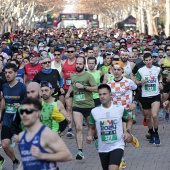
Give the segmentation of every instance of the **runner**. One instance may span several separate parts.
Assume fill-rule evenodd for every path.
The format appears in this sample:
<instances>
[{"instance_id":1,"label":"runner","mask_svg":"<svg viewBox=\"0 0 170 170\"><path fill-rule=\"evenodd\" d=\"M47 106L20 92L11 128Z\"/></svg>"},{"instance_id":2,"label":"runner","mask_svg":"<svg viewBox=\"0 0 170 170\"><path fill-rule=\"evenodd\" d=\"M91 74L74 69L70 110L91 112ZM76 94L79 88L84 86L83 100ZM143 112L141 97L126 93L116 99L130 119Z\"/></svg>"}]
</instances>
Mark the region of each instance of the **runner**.
<instances>
[{"instance_id":1,"label":"runner","mask_svg":"<svg viewBox=\"0 0 170 170\"><path fill-rule=\"evenodd\" d=\"M143 55L145 66L139 69L136 75L136 84L142 86L142 97L140 101L143 109L143 114L146 118L146 120L149 130L149 132L151 135L149 142L151 144L160 145L161 143L159 138L158 129L158 111L160 107L160 90L164 89L163 88L162 81L162 77L160 73L161 70L160 67L154 66L152 64L153 61L152 56L150 53L147 53ZM153 122L151 121L151 117L153 118Z\"/></svg>"},{"instance_id":2,"label":"runner","mask_svg":"<svg viewBox=\"0 0 170 170\"><path fill-rule=\"evenodd\" d=\"M84 158L83 149L83 136L82 131L83 117L85 117L88 126L89 118L89 116L91 111L94 106L94 102L92 92L97 92L97 86L93 76L89 73L84 70L86 63L86 61L84 57L78 57L76 61L76 67L77 73L72 74L71 77L71 84L67 92L66 97L68 99L72 91L73 93L74 91L73 110L73 118L75 123L76 131L76 138L78 149L77 156L76 154L76 159L81 160Z\"/></svg>"},{"instance_id":3,"label":"runner","mask_svg":"<svg viewBox=\"0 0 170 170\"><path fill-rule=\"evenodd\" d=\"M57 162L64 161L68 161L72 159L72 156L70 152L62 140L58 135L58 134L54 132L50 129L44 125L41 124L40 119L41 112L42 106L38 99L26 98L22 103L22 107L20 111L22 121L27 130L19 134L19 148L22 159L22 165L20 165L19 170L43 169L53 170L57 170L56 163Z\"/></svg>"},{"instance_id":4,"label":"runner","mask_svg":"<svg viewBox=\"0 0 170 170\"><path fill-rule=\"evenodd\" d=\"M68 90L71 83L71 79L70 78L71 74L76 72L76 62L75 51L75 47L73 46L69 46L67 47L68 59L63 62L62 73L61 75L63 75L64 82L64 86L63 87L65 91L65 95L66 94ZM66 109L67 113L71 114L70 115L70 117L71 123L69 124L69 128L67 134L67 138L74 138L74 135L72 129L72 109L73 97L73 93L71 93L69 97L70 98L65 98L66 105Z\"/></svg>"},{"instance_id":5,"label":"runner","mask_svg":"<svg viewBox=\"0 0 170 170\"><path fill-rule=\"evenodd\" d=\"M4 98L1 101L1 109L5 108L3 119L2 118L3 123L1 131L1 134L2 146L4 150L7 155L13 162L13 170L16 170L19 164L19 160L16 159L13 149L10 146L11 134L10 127L18 107L21 102L26 96L26 88L24 84L16 80L17 70L17 68L15 64L10 63L6 65L5 70L5 74L7 82L8 83L3 84L2 89L3 94Z\"/></svg>"},{"instance_id":6,"label":"runner","mask_svg":"<svg viewBox=\"0 0 170 170\"><path fill-rule=\"evenodd\" d=\"M103 170L118 170L123 154L124 147L125 145L124 141L127 142L131 142L132 138L130 134L132 125L132 121L131 117L123 106L119 105L114 105L111 101L112 94L111 93L111 89L109 85L105 84L101 84L98 88L101 103L103 103L101 105L93 109L92 110L90 115L89 126L88 134L87 139L87 143L91 143L93 139L94 135L94 131L95 127L97 130L99 141L99 146L98 150ZM122 120L126 122L127 124L127 129L124 133L123 131L122 124Z\"/></svg>"}]
</instances>

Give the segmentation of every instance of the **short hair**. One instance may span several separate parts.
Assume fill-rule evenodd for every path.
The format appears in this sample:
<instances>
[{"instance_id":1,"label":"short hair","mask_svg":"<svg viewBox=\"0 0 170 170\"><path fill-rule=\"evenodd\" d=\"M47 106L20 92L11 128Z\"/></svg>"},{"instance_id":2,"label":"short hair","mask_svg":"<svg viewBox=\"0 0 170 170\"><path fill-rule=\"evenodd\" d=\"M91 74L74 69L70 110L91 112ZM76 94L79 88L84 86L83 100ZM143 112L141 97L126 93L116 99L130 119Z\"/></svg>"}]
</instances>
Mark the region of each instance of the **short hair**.
<instances>
[{"instance_id":1,"label":"short hair","mask_svg":"<svg viewBox=\"0 0 170 170\"><path fill-rule=\"evenodd\" d=\"M54 52L57 52L55 51L62 53L62 50L59 48L55 48Z\"/></svg>"},{"instance_id":2,"label":"short hair","mask_svg":"<svg viewBox=\"0 0 170 170\"><path fill-rule=\"evenodd\" d=\"M133 47L132 49L132 53L134 49L138 51L138 48L137 47Z\"/></svg>"},{"instance_id":3,"label":"short hair","mask_svg":"<svg viewBox=\"0 0 170 170\"><path fill-rule=\"evenodd\" d=\"M104 89L105 87L111 94L111 89L109 85L105 84L100 84L98 87L98 92L100 89Z\"/></svg>"},{"instance_id":4,"label":"short hair","mask_svg":"<svg viewBox=\"0 0 170 170\"><path fill-rule=\"evenodd\" d=\"M167 48L170 47L170 45L166 45L164 49L165 49L166 52L167 50Z\"/></svg>"},{"instance_id":5,"label":"short hair","mask_svg":"<svg viewBox=\"0 0 170 170\"><path fill-rule=\"evenodd\" d=\"M103 55L103 59L104 59L108 56L112 56L110 55L112 54L106 53Z\"/></svg>"},{"instance_id":6,"label":"short hair","mask_svg":"<svg viewBox=\"0 0 170 170\"><path fill-rule=\"evenodd\" d=\"M88 53L89 50L93 50L93 48L91 47L87 47L86 49Z\"/></svg>"},{"instance_id":7,"label":"short hair","mask_svg":"<svg viewBox=\"0 0 170 170\"><path fill-rule=\"evenodd\" d=\"M69 45L68 44L67 49L72 48L74 48L75 52L76 50L75 46L71 45Z\"/></svg>"},{"instance_id":8,"label":"short hair","mask_svg":"<svg viewBox=\"0 0 170 170\"><path fill-rule=\"evenodd\" d=\"M12 59L10 62L14 61L18 66L17 67L19 70L20 64L20 62L16 59Z\"/></svg>"},{"instance_id":9,"label":"short hair","mask_svg":"<svg viewBox=\"0 0 170 170\"><path fill-rule=\"evenodd\" d=\"M90 60L94 60L96 65L97 63L97 59L94 57L88 57L87 62Z\"/></svg>"},{"instance_id":10,"label":"short hair","mask_svg":"<svg viewBox=\"0 0 170 170\"><path fill-rule=\"evenodd\" d=\"M22 102L21 104L24 105L25 104L32 105L30 104L34 105L35 109L36 109L40 111L41 111L42 107L42 105L40 101L38 99L34 98L25 98Z\"/></svg>"},{"instance_id":11,"label":"short hair","mask_svg":"<svg viewBox=\"0 0 170 170\"><path fill-rule=\"evenodd\" d=\"M161 47L159 50L158 48L158 53L160 51L164 51Z\"/></svg>"},{"instance_id":12,"label":"short hair","mask_svg":"<svg viewBox=\"0 0 170 170\"><path fill-rule=\"evenodd\" d=\"M18 70L17 66L16 65L12 63L8 63L7 65L6 63L5 69L13 69L14 72L17 72Z\"/></svg>"},{"instance_id":13,"label":"short hair","mask_svg":"<svg viewBox=\"0 0 170 170\"><path fill-rule=\"evenodd\" d=\"M85 57L81 56L78 56L77 60L79 58L83 58L83 64L86 64L86 60Z\"/></svg>"},{"instance_id":14,"label":"short hair","mask_svg":"<svg viewBox=\"0 0 170 170\"><path fill-rule=\"evenodd\" d=\"M147 51L151 52L151 49L149 48L145 48L144 51Z\"/></svg>"},{"instance_id":15,"label":"short hair","mask_svg":"<svg viewBox=\"0 0 170 170\"><path fill-rule=\"evenodd\" d=\"M143 58L144 60L149 57L151 57L152 59L152 57L151 53L145 53L143 56Z\"/></svg>"}]
</instances>

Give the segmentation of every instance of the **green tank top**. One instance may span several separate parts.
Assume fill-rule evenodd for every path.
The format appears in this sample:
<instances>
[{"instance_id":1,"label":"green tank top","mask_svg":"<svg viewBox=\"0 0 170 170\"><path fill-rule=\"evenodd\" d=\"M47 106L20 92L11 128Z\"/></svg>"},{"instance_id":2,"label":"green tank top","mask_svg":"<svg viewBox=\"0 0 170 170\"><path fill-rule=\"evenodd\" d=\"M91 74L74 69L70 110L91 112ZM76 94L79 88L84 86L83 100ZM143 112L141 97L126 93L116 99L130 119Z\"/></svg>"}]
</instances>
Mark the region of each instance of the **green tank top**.
<instances>
[{"instance_id":1,"label":"green tank top","mask_svg":"<svg viewBox=\"0 0 170 170\"><path fill-rule=\"evenodd\" d=\"M104 64L101 68L101 71L105 76L106 72L107 74L110 67L110 65L106 66Z\"/></svg>"},{"instance_id":2,"label":"green tank top","mask_svg":"<svg viewBox=\"0 0 170 170\"><path fill-rule=\"evenodd\" d=\"M94 78L97 85L98 87L100 84L100 79L101 75L100 77L100 71L98 70L94 71L96 72L92 72L86 71L89 73L92 75L93 75ZM93 96L93 99L95 99L99 98L99 94L96 92L92 92Z\"/></svg>"},{"instance_id":3,"label":"green tank top","mask_svg":"<svg viewBox=\"0 0 170 170\"><path fill-rule=\"evenodd\" d=\"M114 79L114 75L110 73L108 73L108 82L112 81Z\"/></svg>"}]
</instances>

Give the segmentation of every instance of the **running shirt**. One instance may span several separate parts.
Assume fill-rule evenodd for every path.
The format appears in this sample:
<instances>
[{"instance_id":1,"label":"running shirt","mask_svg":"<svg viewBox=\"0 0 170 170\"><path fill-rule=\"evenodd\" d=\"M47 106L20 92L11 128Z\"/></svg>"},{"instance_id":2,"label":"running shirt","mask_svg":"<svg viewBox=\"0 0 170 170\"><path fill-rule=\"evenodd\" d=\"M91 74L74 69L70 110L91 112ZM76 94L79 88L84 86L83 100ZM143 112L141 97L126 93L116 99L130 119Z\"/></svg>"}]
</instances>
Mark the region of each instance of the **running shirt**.
<instances>
[{"instance_id":1,"label":"running shirt","mask_svg":"<svg viewBox=\"0 0 170 170\"><path fill-rule=\"evenodd\" d=\"M39 72L43 69L42 68L39 62L37 65L33 66L32 67L30 63L29 63L25 65L25 73L27 77L27 80L28 82L33 80L34 76Z\"/></svg>"},{"instance_id":2,"label":"running shirt","mask_svg":"<svg viewBox=\"0 0 170 170\"><path fill-rule=\"evenodd\" d=\"M113 80L107 83L111 88L112 97L113 103L117 103L116 104L124 106L127 110L130 110L132 102L132 90L135 90L137 87L137 85L131 80L124 77L119 81L117 82L114 80Z\"/></svg>"},{"instance_id":3,"label":"running shirt","mask_svg":"<svg viewBox=\"0 0 170 170\"><path fill-rule=\"evenodd\" d=\"M71 77L70 79L71 74L77 72L76 69L76 59L75 62L73 64L69 65L68 63L68 59L67 59L64 64L62 68L63 74L64 84L63 88L67 90L68 90L69 87L71 83Z\"/></svg>"},{"instance_id":4,"label":"running shirt","mask_svg":"<svg viewBox=\"0 0 170 170\"><path fill-rule=\"evenodd\" d=\"M97 83L97 86L101 85L100 84L100 79L101 75L100 77L100 72L101 71L97 70L94 72L86 71L89 73L92 75L93 75L94 78L96 83ZM95 99L99 98L99 93L97 92L92 92L93 94L93 99Z\"/></svg>"},{"instance_id":5,"label":"running shirt","mask_svg":"<svg viewBox=\"0 0 170 170\"><path fill-rule=\"evenodd\" d=\"M132 72L131 66L129 61L127 61L127 65L125 66L124 67L125 74L128 76L126 77L130 79L130 75Z\"/></svg>"},{"instance_id":6,"label":"running shirt","mask_svg":"<svg viewBox=\"0 0 170 170\"><path fill-rule=\"evenodd\" d=\"M102 65L100 69L101 69L101 71L105 76L106 72L107 74L110 67L110 65L106 66L107 65Z\"/></svg>"},{"instance_id":7,"label":"running shirt","mask_svg":"<svg viewBox=\"0 0 170 170\"><path fill-rule=\"evenodd\" d=\"M163 83L166 85L170 85L170 82L166 82L166 78L170 75L170 62L166 57L164 60L164 64L161 66L162 70L162 71L167 70L168 70L168 74L162 74L163 78Z\"/></svg>"},{"instance_id":8,"label":"running shirt","mask_svg":"<svg viewBox=\"0 0 170 170\"><path fill-rule=\"evenodd\" d=\"M20 69L18 69L18 70L16 78L19 82L24 83L24 77L25 71L24 67Z\"/></svg>"},{"instance_id":9,"label":"running shirt","mask_svg":"<svg viewBox=\"0 0 170 170\"><path fill-rule=\"evenodd\" d=\"M17 84L12 87L9 86L9 83L6 83L2 85L2 90L5 102L5 113L3 117L3 125L5 125L9 127L10 127L11 124L13 120L14 116L17 111L17 108L12 104L15 103L21 103L21 102L26 96L26 87L23 83L19 82Z\"/></svg>"},{"instance_id":10,"label":"running shirt","mask_svg":"<svg viewBox=\"0 0 170 170\"><path fill-rule=\"evenodd\" d=\"M124 150L124 145L125 145L123 137L123 135L122 120L126 121L128 117L128 113L123 106L112 104L109 108L105 108L101 105L92 109L90 116L89 124L94 125L96 125L96 127L98 135L98 152L109 152L115 149L117 149L119 148Z\"/></svg>"},{"instance_id":11,"label":"running shirt","mask_svg":"<svg viewBox=\"0 0 170 170\"><path fill-rule=\"evenodd\" d=\"M159 94L160 94L158 78L160 76L161 72L161 71L160 67L154 66L151 67L153 68L148 68L145 66L141 68L137 71L136 78L138 81L145 80L148 82L142 85L142 97L146 97L155 96Z\"/></svg>"},{"instance_id":12,"label":"running shirt","mask_svg":"<svg viewBox=\"0 0 170 170\"><path fill-rule=\"evenodd\" d=\"M59 73L60 74L62 70L62 66L60 65L61 66L57 68L55 65L55 61L52 61L51 64L51 68L53 69L57 69Z\"/></svg>"},{"instance_id":13,"label":"running shirt","mask_svg":"<svg viewBox=\"0 0 170 170\"><path fill-rule=\"evenodd\" d=\"M73 106L80 108L93 108L94 106L94 102L92 92L89 91L84 89L79 89L76 87L76 83L80 83L85 86L95 86L96 84L96 83L93 76L89 73L88 72L84 72L84 73L80 75L76 73L72 74L71 77L71 83L73 87L74 98L73 99Z\"/></svg>"},{"instance_id":14,"label":"running shirt","mask_svg":"<svg viewBox=\"0 0 170 170\"><path fill-rule=\"evenodd\" d=\"M56 162L41 160L38 159L33 156L32 157L31 150L32 145L37 146L43 154L44 153L48 153L41 145L41 135L43 131L46 127L45 125L42 125L38 132L35 135L31 141L27 141L26 138L27 131L25 131L18 145L19 147L20 155L21 153L22 162L24 170L57 170L56 163Z\"/></svg>"}]
</instances>

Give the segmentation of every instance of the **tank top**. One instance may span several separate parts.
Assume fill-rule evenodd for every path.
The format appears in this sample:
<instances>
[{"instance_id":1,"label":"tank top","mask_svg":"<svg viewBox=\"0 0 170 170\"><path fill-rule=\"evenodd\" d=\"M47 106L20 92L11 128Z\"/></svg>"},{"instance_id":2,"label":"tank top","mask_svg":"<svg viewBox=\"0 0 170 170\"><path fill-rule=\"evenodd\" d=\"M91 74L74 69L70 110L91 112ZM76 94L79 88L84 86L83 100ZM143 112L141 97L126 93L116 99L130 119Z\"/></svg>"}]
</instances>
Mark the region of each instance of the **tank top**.
<instances>
[{"instance_id":1,"label":"tank top","mask_svg":"<svg viewBox=\"0 0 170 170\"><path fill-rule=\"evenodd\" d=\"M166 57L164 60L164 64L162 66L162 71L167 70L168 70L168 74L162 74L163 80L164 85L168 85L169 87L170 83L170 82L167 82L166 79L170 74L170 62Z\"/></svg>"},{"instance_id":2,"label":"tank top","mask_svg":"<svg viewBox=\"0 0 170 170\"><path fill-rule=\"evenodd\" d=\"M70 79L71 74L77 72L76 69L76 59L75 62L73 64L69 65L68 63L68 59L67 59L64 64L62 68L63 72L64 84L63 88L67 90L68 90L69 87L71 83L71 77Z\"/></svg>"},{"instance_id":3,"label":"tank top","mask_svg":"<svg viewBox=\"0 0 170 170\"><path fill-rule=\"evenodd\" d=\"M53 69L57 69L59 73L60 74L62 70L62 66L60 65L61 66L57 68L55 65L55 61L54 60L51 64L51 68Z\"/></svg>"},{"instance_id":4,"label":"tank top","mask_svg":"<svg viewBox=\"0 0 170 170\"><path fill-rule=\"evenodd\" d=\"M21 155L22 161L23 166L24 170L57 170L56 166L56 162L52 162L38 159L33 156L32 155L30 151L31 150L31 146L34 145L38 147L42 153L48 153L41 145L40 143L41 135L46 126L44 125L42 125L38 132L35 135L31 141L29 142L26 141L26 137L27 131L25 131L23 136L22 137L18 146L19 146L19 150Z\"/></svg>"},{"instance_id":5,"label":"tank top","mask_svg":"<svg viewBox=\"0 0 170 170\"><path fill-rule=\"evenodd\" d=\"M98 70L94 71L96 72L92 72L86 71L89 73L92 75L93 75L94 78L97 85L98 87L100 84L100 71ZM92 92L93 95L93 99L95 99L99 98L99 93L97 92Z\"/></svg>"},{"instance_id":6,"label":"tank top","mask_svg":"<svg viewBox=\"0 0 170 170\"><path fill-rule=\"evenodd\" d=\"M132 73L132 69L131 68L130 63L131 62L127 61L127 65L125 66L124 67L125 74L129 77L126 78L130 78L130 74Z\"/></svg>"}]
</instances>

